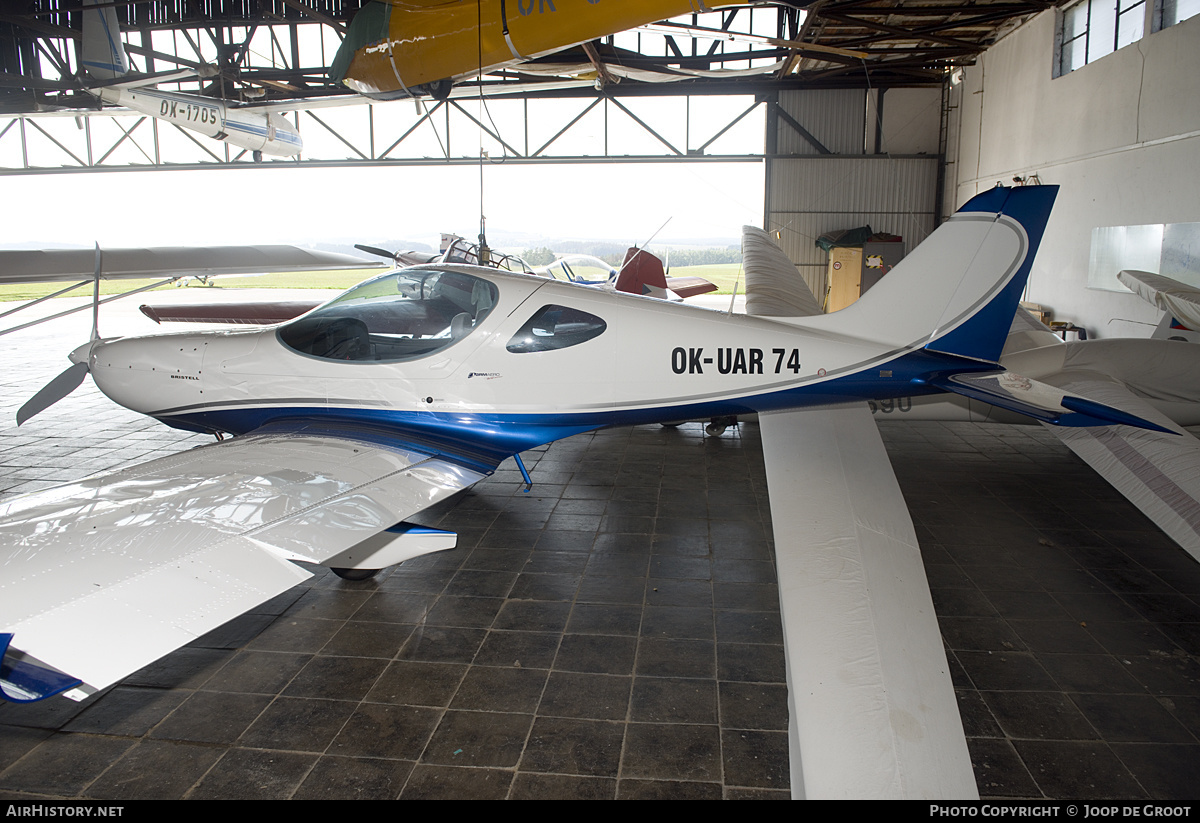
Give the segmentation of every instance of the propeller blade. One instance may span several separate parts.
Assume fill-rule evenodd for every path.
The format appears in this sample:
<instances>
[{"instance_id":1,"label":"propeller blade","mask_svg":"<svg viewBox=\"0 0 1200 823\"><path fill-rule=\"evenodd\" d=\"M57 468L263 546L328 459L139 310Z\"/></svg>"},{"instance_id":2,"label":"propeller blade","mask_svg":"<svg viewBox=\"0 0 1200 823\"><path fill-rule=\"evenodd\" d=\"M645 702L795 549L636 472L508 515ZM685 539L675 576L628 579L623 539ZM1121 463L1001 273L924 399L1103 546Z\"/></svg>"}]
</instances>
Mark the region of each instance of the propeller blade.
<instances>
[{"instance_id":1,"label":"propeller blade","mask_svg":"<svg viewBox=\"0 0 1200 823\"><path fill-rule=\"evenodd\" d=\"M56 377L18 410L16 420L18 426L68 395L80 385L89 371L88 362L80 362L72 365Z\"/></svg>"},{"instance_id":2,"label":"propeller blade","mask_svg":"<svg viewBox=\"0 0 1200 823\"><path fill-rule=\"evenodd\" d=\"M384 250L376 247L360 244L355 244L354 247L365 252L394 260L396 256L394 252Z\"/></svg>"}]
</instances>

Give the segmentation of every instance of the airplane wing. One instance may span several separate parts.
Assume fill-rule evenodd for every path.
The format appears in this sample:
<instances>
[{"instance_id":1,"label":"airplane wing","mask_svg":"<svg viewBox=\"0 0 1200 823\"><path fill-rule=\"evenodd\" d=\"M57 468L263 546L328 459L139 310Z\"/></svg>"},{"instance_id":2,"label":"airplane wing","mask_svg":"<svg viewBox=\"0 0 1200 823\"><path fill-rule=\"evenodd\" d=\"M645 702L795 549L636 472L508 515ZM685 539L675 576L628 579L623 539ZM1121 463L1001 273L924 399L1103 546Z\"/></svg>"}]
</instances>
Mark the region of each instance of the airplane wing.
<instances>
[{"instance_id":1,"label":"airplane wing","mask_svg":"<svg viewBox=\"0 0 1200 823\"><path fill-rule=\"evenodd\" d=\"M978 798L977 790L946 658L912 522L881 439L866 403L830 408L759 415L770 496L785 645L790 717L789 738L794 798Z\"/></svg>"},{"instance_id":2,"label":"airplane wing","mask_svg":"<svg viewBox=\"0 0 1200 823\"><path fill-rule=\"evenodd\" d=\"M1179 427L1145 400L1106 376L1091 371L1064 371L1041 379L1061 388L1083 394L1107 405L1156 423L1170 431L1166 433L1131 427L1078 428L1046 427L1194 557L1200 560L1200 493L1200 441Z\"/></svg>"},{"instance_id":3,"label":"airplane wing","mask_svg":"<svg viewBox=\"0 0 1200 823\"><path fill-rule=\"evenodd\" d=\"M794 265L775 244L767 232L752 226L743 226L743 264L746 281L746 313L761 316L777 316L784 317L813 316L821 314L820 305Z\"/></svg>"},{"instance_id":4,"label":"airplane wing","mask_svg":"<svg viewBox=\"0 0 1200 823\"><path fill-rule=\"evenodd\" d=\"M156 323L171 322L204 323L216 323L242 325L271 325L293 319L317 307L321 303L312 301L280 301L276 302L239 302L143 305L138 307L141 312Z\"/></svg>"},{"instance_id":5,"label":"airplane wing","mask_svg":"<svg viewBox=\"0 0 1200 823\"><path fill-rule=\"evenodd\" d=\"M1118 280L1144 300L1158 307L1181 321L1188 329L1200 329L1200 289L1180 282L1171 278L1147 272L1134 270L1122 270L1117 274Z\"/></svg>"},{"instance_id":6,"label":"airplane wing","mask_svg":"<svg viewBox=\"0 0 1200 823\"><path fill-rule=\"evenodd\" d=\"M785 646L790 719L789 736L792 793L795 798L978 798L978 793L937 621L912 521L867 403L758 415L770 496ZM742 228L748 313L769 316L808 316L820 313L819 304L793 265L765 231L749 226Z\"/></svg>"},{"instance_id":7,"label":"airplane wing","mask_svg":"<svg viewBox=\"0 0 1200 823\"><path fill-rule=\"evenodd\" d=\"M70 696L77 699L107 686L310 576L291 560L319 563L346 558L346 552L438 501L478 481L483 475L429 453L391 445L367 432L341 431L299 425L266 429L123 470L17 498L0 507L0 566L10 569L0 581L0 631L13 635L9 653L0 670L0 687L11 699L32 699L49 694L13 675L13 670L48 666L83 682Z\"/></svg>"},{"instance_id":8,"label":"airplane wing","mask_svg":"<svg viewBox=\"0 0 1200 823\"><path fill-rule=\"evenodd\" d=\"M289 271L344 270L381 268L382 264L348 255L284 245L256 245L250 246L177 247L122 249L100 249L97 261L97 249L0 250L0 284L51 282L91 279L99 269L101 279L149 279L167 276L208 276Z\"/></svg>"}]
</instances>

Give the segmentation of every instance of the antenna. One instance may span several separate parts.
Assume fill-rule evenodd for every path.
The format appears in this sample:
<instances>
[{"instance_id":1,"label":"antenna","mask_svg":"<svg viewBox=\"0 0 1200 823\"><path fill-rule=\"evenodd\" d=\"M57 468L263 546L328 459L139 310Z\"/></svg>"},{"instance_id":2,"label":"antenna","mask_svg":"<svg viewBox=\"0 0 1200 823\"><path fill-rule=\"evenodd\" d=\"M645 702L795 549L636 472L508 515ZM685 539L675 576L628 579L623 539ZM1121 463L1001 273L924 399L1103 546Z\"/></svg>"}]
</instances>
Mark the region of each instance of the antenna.
<instances>
[{"instance_id":1,"label":"antenna","mask_svg":"<svg viewBox=\"0 0 1200 823\"><path fill-rule=\"evenodd\" d=\"M733 291L732 291L730 304L728 312L728 316L732 316L734 310L734 306L740 283L740 279L742 272L744 263L739 265L739 270L735 280Z\"/></svg>"},{"instance_id":2,"label":"antenna","mask_svg":"<svg viewBox=\"0 0 1200 823\"><path fill-rule=\"evenodd\" d=\"M93 302L93 326L91 336L91 340L95 340L99 339L98 323L99 301L100 281L102 269L102 253L98 242L95 243L95 256Z\"/></svg>"}]
</instances>

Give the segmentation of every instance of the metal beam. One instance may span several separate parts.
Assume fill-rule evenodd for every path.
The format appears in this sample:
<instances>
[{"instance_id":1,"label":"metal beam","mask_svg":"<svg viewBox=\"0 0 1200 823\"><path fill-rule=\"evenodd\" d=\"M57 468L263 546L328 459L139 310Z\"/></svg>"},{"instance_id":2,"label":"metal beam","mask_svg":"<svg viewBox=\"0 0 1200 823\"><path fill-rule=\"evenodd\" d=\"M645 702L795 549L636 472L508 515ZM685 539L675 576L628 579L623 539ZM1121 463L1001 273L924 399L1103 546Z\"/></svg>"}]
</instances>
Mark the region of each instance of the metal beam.
<instances>
[{"instance_id":1,"label":"metal beam","mask_svg":"<svg viewBox=\"0 0 1200 823\"><path fill-rule=\"evenodd\" d=\"M775 110L775 114L786 123L807 142L815 148L823 155L830 155L833 153L826 147L802 125L789 114L778 102L773 102L773 106Z\"/></svg>"}]
</instances>

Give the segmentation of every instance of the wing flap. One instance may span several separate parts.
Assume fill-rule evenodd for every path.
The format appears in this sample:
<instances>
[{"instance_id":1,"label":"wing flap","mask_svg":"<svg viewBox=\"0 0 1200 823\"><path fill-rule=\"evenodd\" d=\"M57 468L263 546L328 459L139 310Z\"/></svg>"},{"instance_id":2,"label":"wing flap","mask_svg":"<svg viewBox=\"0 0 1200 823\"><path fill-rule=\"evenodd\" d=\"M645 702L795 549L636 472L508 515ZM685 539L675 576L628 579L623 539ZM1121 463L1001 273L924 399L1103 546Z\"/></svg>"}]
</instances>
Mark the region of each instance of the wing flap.
<instances>
[{"instance_id":1,"label":"wing flap","mask_svg":"<svg viewBox=\"0 0 1200 823\"><path fill-rule=\"evenodd\" d=\"M14 633L12 648L81 679L94 690L103 687L310 576L287 560L323 562L480 479L482 475L419 452L343 436L297 431L248 435L16 499L0 507L0 568L0 631Z\"/></svg>"},{"instance_id":2,"label":"wing flap","mask_svg":"<svg viewBox=\"0 0 1200 823\"><path fill-rule=\"evenodd\" d=\"M1063 388L1086 394L1110 406L1156 423L1169 431L1161 432L1129 427L1074 428L1046 427L1194 557L1200 559L1200 440L1178 427L1150 404L1120 385L1088 372L1062 372L1043 379Z\"/></svg>"},{"instance_id":3,"label":"wing flap","mask_svg":"<svg viewBox=\"0 0 1200 823\"><path fill-rule=\"evenodd\" d=\"M760 415L775 537L791 716L790 733L793 796L812 798L974 798L978 796L945 654L912 522L869 408L866 404Z\"/></svg>"}]
</instances>

